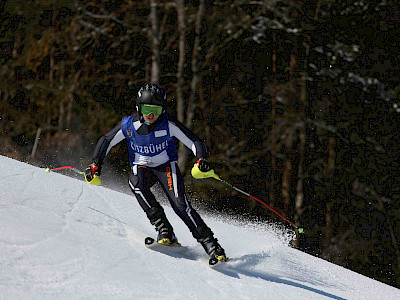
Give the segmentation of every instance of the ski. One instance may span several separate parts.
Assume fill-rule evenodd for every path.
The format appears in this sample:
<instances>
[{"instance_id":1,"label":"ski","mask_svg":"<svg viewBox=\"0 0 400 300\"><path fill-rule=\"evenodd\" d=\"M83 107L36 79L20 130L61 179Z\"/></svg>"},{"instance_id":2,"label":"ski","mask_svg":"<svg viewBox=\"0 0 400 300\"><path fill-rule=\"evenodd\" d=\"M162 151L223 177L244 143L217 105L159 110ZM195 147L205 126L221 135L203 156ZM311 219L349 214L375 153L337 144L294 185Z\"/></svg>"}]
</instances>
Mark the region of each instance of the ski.
<instances>
[{"instance_id":1,"label":"ski","mask_svg":"<svg viewBox=\"0 0 400 300\"><path fill-rule=\"evenodd\" d=\"M188 248L179 244L175 245L167 245L159 243L153 238L151 237L146 237L144 241L145 246L150 249L170 256L186 258L193 259L190 254L190 251L185 251L189 249ZM208 261L208 266L213 269L217 269L226 264L227 261L229 261L229 257L228 259L227 257L225 261L221 261L216 257L211 257Z\"/></svg>"},{"instance_id":2,"label":"ski","mask_svg":"<svg viewBox=\"0 0 400 300\"><path fill-rule=\"evenodd\" d=\"M182 253L186 248L186 247L179 245L181 244L171 245L167 245L159 243L153 238L151 237L146 237L144 242L146 247L152 250L164 253L166 254L171 253Z\"/></svg>"},{"instance_id":3,"label":"ski","mask_svg":"<svg viewBox=\"0 0 400 300\"><path fill-rule=\"evenodd\" d=\"M217 257L213 257L209 259L209 266L212 268L218 265L219 264L223 263L216 258Z\"/></svg>"},{"instance_id":4,"label":"ski","mask_svg":"<svg viewBox=\"0 0 400 300\"><path fill-rule=\"evenodd\" d=\"M150 247L155 243L155 239L154 239L150 237L146 237L145 239L145 243L146 247Z\"/></svg>"},{"instance_id":5,"label":"ski","mask_svg":"<svg viewBox=\"0 0 400 300\"><path fill-rule=\"evenodd\" d=\"M218 267L222 265L226 265L224 264L229 261L229 258L225 258L227 259L224 261L219 260L217 257L211 257L209 260L209 266L210 268L214 268Z\"/></svg>"}]
</instances>

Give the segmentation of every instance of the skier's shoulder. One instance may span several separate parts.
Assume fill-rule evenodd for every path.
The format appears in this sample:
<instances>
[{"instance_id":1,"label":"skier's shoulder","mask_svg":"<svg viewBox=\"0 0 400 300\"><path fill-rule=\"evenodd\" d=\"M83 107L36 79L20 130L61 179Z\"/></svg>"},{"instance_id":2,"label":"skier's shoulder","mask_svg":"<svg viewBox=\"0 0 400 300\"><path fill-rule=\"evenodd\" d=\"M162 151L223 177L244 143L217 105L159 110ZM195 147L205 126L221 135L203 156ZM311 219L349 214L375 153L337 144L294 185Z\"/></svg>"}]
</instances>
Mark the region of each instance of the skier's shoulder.
<instances>
[{"instance_id":1,"label":"skier's shoulder","mask_svg":"<svg viewBox=\"0 0 400 300\"><path fill-rule=\"evenodd\" d=\"M140 121L140 116L135 114L135 115L130 116L126 116L122 117L122 119L120 123L122 128L129 125L130 124L132 124L137 121Z\"/></svg>"},{"instance_id":2,"label":"skier's shoulder","mask_svg":"<svg viewBox=\"0 0 400 300\"><path fill-rule=\"evenodd\" d=\"M175 119L173 116L167 113L163 113L160 117L160 121L168 121L168 122Z\"/></svg>"},{"instance_id":3,"label":"skier's shoulder","mask_svg":"<svg viewBox=\"0 0 400 300\"><path fill-rule=\"evenodd\" d=\"M169 124L172 124L180 128L185 127L177 118L172 115L168 114L164 114L165 117Z\"/></svg>"},{"instance_id":4,"label":"skier's shoulder","mask_svg":"<svg viewBox=\"0 0 400 300\"><path fill-rule=\"evenodd\" d=\"M172 134L173 135L179 139L185 136L191 140L199 140L199 139L193 132L177 119L173 116L172 115L168 115L168 122L170 130Z\"/></svg>"}]
</instances>

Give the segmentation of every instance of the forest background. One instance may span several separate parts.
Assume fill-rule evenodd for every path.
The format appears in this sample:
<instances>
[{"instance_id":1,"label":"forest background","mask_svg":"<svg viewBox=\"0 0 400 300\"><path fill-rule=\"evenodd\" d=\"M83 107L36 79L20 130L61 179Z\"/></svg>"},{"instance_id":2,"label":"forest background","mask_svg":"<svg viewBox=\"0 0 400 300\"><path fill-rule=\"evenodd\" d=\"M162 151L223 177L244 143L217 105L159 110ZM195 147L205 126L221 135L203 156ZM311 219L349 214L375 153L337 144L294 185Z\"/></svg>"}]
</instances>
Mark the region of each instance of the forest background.
<instances>
[{"instance_id":1,"label":"forest background","mask_svg":"<svg viewBox=\"0 0 400 300\"><path fill-rule=\"evenodd\" d=\"M0 154L40 166L58 166L68 163L84 169L91 161L91 154L97 139L117 124L121 117L135 113L135 99L138 89L145 83L156 82L165 88L168 96L168 110L206 142L217 172L228 181L262 199L306 231L292 242L292 246L370 277L400 288L400 187L399 183L400 101L400 3L396 0L353 1L325 0L292 1L265 0L199 1L59 0L2 0L0 4ZM185 174L189 194L195 206L215 212L286 225L265 207L212 180L194 181L188 171L193 163L193 156L180 146L180 166ZM129 169L126 144L122 143L108 155L102 177L126 179Z\"/></svg>"}]
</instances>

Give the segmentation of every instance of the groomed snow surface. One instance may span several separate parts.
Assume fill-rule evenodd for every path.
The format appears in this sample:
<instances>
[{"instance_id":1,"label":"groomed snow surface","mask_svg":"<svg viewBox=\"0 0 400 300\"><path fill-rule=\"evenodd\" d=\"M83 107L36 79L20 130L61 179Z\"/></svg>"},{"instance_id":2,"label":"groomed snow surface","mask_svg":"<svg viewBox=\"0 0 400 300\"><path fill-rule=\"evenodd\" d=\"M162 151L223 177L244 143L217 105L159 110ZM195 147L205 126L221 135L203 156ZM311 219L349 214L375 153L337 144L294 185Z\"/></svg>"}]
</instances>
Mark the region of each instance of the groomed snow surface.
<instances>
[{"instance_id":1,"label":"groomed snow surface","mask_svg":"<svg viewBox=\"0 0 400 300\"><path fill-rule=\"evenodd\" d=\"M287 245L293 234L272 226L256 224L245 224L208 216L203 212L203 216L232 260L223 268L214 271L207 266L207 256L201 246L195 241L186 227L169 206L163 205L181 243L188 248L181 254L164 254L147 249L144 245L144 237L155 236L155 232L134 197L99 186L93 186L81 180L52 172L48 174L42 169L1 156L0 157L0 299L316 299L400 299L400 290L291 248Z\"/></svg>"}]
</instances>

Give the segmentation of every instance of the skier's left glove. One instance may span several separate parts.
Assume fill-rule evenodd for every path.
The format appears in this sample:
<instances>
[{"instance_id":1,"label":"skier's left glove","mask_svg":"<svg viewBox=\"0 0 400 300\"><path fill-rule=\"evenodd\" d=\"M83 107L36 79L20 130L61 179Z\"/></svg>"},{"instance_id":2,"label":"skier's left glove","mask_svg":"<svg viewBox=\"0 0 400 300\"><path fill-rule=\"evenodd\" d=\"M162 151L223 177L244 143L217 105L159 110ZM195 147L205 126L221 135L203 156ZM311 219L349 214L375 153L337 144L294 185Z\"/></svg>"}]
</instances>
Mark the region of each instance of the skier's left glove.
<instances>
[{"instance_id":1,"label":"skier's left glove","mask_svg":"<svg viewBox=\"0 0 400 300\"><path fill-rule=\"evenodd\" d=\"M96 162L94 162L86 168L85 173L85 177L88 182L91 182L95 177L96 176L100 176L101 172L101 165L96 164Z\"/></svg>"},{"instance_id":2,"label":"skier's left glove","mask_svg":"<svg viewBox=\"0 0 400 300\"><path fill-rule=\"evenodd\" d=\"M211 170L212 170L213 167L212 167L211 163L206 160L207 159L200 158L197 162L199 170L202 172L207 172Z\"/></svg>"}]
</instances>

